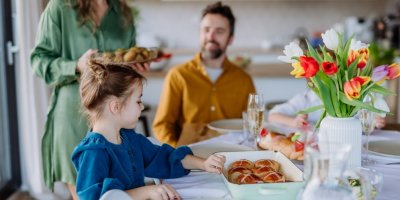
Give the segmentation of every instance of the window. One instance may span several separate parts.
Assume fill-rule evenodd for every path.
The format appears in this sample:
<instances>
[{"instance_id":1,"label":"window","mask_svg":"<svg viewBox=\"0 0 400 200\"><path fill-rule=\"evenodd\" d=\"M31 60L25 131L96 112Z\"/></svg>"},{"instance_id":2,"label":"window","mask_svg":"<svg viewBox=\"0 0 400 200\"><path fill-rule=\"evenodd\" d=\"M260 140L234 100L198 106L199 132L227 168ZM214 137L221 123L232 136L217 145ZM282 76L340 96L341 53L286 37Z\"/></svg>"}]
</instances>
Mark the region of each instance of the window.
<instances>
[{"instance_id":1,"label":"window","mask_svg":"<svg viewBox=\"0 0 400 200\"><path fill-rule=\"evenodd\" d=\"M7 42L13 42L12 7L13 0L1 0L0 3L0 163L0 199L5 199L17 189L18 189L21 183L21 179L18 137L18 128L16 100L15 77L15 69L13 65L8 63L7 48Z\"/></svg>"}]
</instances>

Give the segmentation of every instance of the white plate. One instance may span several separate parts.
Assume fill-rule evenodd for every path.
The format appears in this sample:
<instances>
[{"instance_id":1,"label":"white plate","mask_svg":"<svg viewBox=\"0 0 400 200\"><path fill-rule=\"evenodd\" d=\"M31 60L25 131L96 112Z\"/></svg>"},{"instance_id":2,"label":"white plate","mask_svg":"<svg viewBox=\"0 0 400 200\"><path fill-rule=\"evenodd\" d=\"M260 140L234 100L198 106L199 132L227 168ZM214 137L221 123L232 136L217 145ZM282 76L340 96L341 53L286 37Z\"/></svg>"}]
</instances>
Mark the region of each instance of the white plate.
<instances>
[{"instance_id":1,"label":"white plate","mask_svg":"<svg viewBox=\"0 0 400 200\"><path fill-rule=\"evenodd\" d=\"M381 140L379 141L373 141L369 142L369 151L375 154L383 156L396 158L400 158L400 140Z\"/></svg>"},{"instance_id":2,"label":"white plate","mask_svg":"<svg viewBox=\"0 0 400 200\"><path fill-rule=\"evenodd\" d=\"M239 132L243 131L243 120L241 119L226 119L222 120L214 121L206 125L212 130L213 130L217 131L221 133L235 132Z\"/></svg>"},{"instance_id":3,"label":"white plate","mask_svg":"<svg viewBox=\"0 0 400 200\"><path fill-rule=\"evenodd\" d=\"M207 144L197 144L191 145L189 146L193 152L194 155L206 158L213 154L217 152L229 152L246 151L253 150L252 148L245 146L236 144L222 143L211 143Z\"/></svg>"}]
</instances>

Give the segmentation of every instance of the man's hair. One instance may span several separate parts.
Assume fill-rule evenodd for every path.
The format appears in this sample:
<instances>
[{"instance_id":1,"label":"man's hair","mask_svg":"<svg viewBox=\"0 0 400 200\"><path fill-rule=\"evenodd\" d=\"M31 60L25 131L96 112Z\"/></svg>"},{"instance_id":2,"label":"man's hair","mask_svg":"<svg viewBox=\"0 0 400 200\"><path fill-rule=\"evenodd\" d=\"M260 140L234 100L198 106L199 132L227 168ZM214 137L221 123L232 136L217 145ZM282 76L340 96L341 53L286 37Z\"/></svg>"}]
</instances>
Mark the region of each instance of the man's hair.
<instances>
[{"instance_id":1,"label":"man's hair","mask_svg":"<svg viewBox=\"0 0 400 200\"><path fill-rule=\"evenodd\" d=\"M235 23L235 18L229 6L225 5L224 6L221 2L217 2L207 6L202 12L202 18L203 18L208 14L218 14L223 16L227 18L229 22L230 28L230 35L232 36L234 35Z\"/></svg>"}]
</instances>

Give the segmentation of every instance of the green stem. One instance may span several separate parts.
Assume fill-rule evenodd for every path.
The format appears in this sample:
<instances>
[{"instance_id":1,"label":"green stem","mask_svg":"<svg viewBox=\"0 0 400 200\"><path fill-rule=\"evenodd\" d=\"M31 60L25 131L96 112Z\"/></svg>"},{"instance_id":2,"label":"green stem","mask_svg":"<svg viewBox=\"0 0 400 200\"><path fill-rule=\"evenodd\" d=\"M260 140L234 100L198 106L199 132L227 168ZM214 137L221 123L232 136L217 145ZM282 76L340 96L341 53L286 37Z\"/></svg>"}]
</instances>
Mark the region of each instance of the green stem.
<instances>
[{"instance_id":1,"label":"green stem","mask_svg":"<svg viewBox=\"0 0 400 200\"><path fill-rule=\"evenodd\" d=\"M325 109L324 108L323 112L320 117L315 126L315 128L319 128L321 121L326 117L326 113L327 114Z\"/></svg>"},{"instance_id":2,"label":"green stem","mask_svg":"<svg viewBox=\"0 0 400 200\"><path fill-rule=\"evenodd\" d=\"M360 96L364 96L362 95L367 91L375 84L377 83L373 82L365 88L361 93Z\"/></svg>"}]
</instances>

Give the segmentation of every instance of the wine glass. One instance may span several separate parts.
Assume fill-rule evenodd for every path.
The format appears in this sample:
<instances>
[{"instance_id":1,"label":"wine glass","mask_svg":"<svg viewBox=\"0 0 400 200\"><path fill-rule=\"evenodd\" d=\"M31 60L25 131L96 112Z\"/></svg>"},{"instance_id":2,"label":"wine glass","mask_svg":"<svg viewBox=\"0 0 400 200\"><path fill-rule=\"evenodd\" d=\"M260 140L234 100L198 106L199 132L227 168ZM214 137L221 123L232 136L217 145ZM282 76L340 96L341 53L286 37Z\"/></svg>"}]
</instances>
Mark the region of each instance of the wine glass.
<instances>
[{"instance_id":1,"label":"wine glass","mask_svg":"<svg viewBox=\"0 0 400 200\"><path fill-rule=\"evenodd\" d=\"M366 156L362 161L362 165L365 166L370 165L375 163L375 161L370 159L369 158L369 136L373 131L375 128L375 113L365 109L363 109L359 111L358 116L361 122L362 130L362 131L366 136L366 142L365 146L366 150Z\"/></svg>"},{"instance_id":2,"label":"wine glass","mask_svg":"<svg viewBox=\"0 0 400 200\"><path fill-rule=\"evenodd\" d=\"M265 108L263 96L262 94L252 93L253 94L249 94L248 100L247 111L247 117L249 128L250 136L251 140L254 140L254 149L258 149L258 143L260 139L259 135L263 127L264 117L264 112Z\"/></svg>"}]
</instances>

